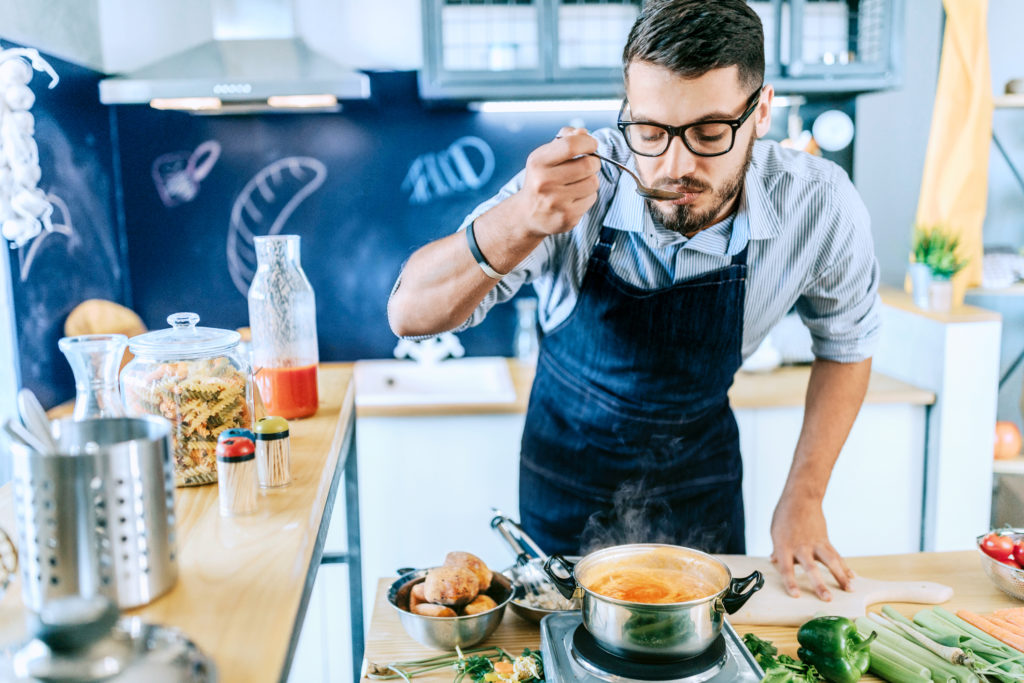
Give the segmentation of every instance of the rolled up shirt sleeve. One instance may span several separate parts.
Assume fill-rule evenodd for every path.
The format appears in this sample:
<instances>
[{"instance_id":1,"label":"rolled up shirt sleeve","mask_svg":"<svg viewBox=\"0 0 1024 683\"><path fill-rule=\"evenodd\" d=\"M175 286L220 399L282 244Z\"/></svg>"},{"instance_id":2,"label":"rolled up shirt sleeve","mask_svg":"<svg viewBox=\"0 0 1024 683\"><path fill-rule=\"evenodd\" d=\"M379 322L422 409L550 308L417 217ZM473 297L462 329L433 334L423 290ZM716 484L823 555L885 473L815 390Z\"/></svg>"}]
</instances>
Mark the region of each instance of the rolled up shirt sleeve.
<instances>
[{"instance_id":1,"label":"rolled up shirt sleeve","mask_svg":"<svg viewBox=\"0 0 1024 683\"><path fill-rule=\"evenodd\" d=\"M488 293L466 321L449 332L458 333L477 325L484 320L487 314L494 305L507 301L513 298L523 285L530 283L543 272L549 260L553 246L550 236L542 242L533 252L497 283L495 287ZM522 188L525 171L521 171L500 189L497 194L479 205L468 215L456 231L461 233L473 221L501 202L510 197ZM394 296L402 281L401 273L393 286L390 296ZM424 339L434 335L405 337L414 340Z\"/></svg>"},{"instance_id":2,"label":"rolled up shirt sleeve","mask_svg":"<svg viewBox=\"0 0 1024 683\"><path fill-rule=\"evenodd\" d=\"M813 354L817 358L845 363L859 362L872 356L877 348L880 330L879 269L870 228L870 217L862 200L846 174L837 168L833 177L835 187L823 238L815 270L809 277L796 303L797 312L811 333Z\"/></svg>"}]
</instances>

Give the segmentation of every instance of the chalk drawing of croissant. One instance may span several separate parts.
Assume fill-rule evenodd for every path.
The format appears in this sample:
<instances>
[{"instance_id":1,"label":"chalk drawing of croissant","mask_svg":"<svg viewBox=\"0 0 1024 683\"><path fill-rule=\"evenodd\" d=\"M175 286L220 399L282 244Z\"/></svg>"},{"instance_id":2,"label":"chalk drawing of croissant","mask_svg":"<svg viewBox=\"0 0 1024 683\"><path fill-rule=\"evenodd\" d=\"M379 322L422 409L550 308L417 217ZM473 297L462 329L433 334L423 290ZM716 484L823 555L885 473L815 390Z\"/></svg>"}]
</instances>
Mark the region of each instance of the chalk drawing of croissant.
<instances>
[{"instance_id":1,"label":"chalk drawing of croissant","mask_svg":"<svg viewBox=\"0 0 1024 683\"><path fill-rule=\"evenodd\" d=\"M236 199L232 209L227 241L227 256L229 273L238 291L246 297L256 266L256 257L253 238L258 235L272 235L281 233L291 215L304 200L324 183L327 173L324 163L312 157L287 157L270 164L257 173L244 187Z\"/></svg>"}]
</instances>

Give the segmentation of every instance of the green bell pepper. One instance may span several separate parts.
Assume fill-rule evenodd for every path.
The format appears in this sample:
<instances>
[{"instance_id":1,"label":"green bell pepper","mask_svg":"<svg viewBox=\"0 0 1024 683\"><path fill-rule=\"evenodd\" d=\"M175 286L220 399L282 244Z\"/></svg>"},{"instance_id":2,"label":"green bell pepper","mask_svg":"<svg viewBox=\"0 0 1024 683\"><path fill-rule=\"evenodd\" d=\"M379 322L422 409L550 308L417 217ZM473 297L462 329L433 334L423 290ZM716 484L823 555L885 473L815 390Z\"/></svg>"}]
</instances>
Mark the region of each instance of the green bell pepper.
<instances>
[{"instance_id":1,"label":"green bell pepper","mask_svg":"<svg viewBox=\"0 0 1024 683\"><path fill-rule=\"evenodd\" d=\"M860 635L852 621L844 617L832 616L814 618L802 625L798 631L797 637L800 647L797 654L801 660L815 667L820 675L831 683L855 683L867 672L870 662L869 644L878 636L874 632L867 638Z\"/></svg>"}]
</instances>

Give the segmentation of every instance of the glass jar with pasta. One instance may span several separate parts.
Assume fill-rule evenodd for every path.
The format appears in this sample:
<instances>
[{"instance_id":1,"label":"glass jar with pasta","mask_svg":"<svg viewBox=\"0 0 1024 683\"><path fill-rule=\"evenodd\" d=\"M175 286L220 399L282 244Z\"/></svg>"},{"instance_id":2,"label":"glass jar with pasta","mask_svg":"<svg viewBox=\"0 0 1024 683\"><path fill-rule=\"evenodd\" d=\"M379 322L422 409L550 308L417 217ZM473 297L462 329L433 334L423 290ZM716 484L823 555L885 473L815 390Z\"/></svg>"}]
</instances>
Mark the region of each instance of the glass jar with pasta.
<instances>
[{"instance_id":1,"label":"glass jar with pasta","mask_svg":"<svg viewBox=\"0 0 1024 683\"><path fill-rule=\"evenodd\" d=\"M193 313L175 313L167 318L171 328L139 335L129 340L129 348L135 357L121 370L120 381L122 397L128 414L150 414L163 416L172 423L175 486L192 486L217 482L216 448L219 434L228 428L252 428L253 400L250 368L239 348L240 335L234 331L196 326L200 317Z\"/></svg>"}]
</instances>

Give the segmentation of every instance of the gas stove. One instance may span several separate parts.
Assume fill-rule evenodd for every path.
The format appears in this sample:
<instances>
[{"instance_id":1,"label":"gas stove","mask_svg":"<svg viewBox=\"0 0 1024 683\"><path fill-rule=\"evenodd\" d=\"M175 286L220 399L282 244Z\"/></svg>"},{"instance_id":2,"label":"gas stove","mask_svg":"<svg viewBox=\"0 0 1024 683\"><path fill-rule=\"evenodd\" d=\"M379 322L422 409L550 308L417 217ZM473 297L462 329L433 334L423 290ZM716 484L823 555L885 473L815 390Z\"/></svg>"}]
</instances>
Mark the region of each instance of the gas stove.
<instances>
[{"instance_id":1,"label":"gas stove","mask_svg":"<svg viewBox=\"0 0 1024 683\"><path fill-rule=\"evenodd\" d=\"M726 682L757 683L762 679L763 673L728 622L723 623L722 635L703 653L693 658L669 663L638 663L610 654L599 647L595 639L582 625L582 618L579 612L551 614L541 621L541 649L543 654L546 680L550 683L598 683L603 681L614 683L652 682L667 683L722 683Z\"/></svg>"}]
</instances>

